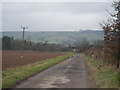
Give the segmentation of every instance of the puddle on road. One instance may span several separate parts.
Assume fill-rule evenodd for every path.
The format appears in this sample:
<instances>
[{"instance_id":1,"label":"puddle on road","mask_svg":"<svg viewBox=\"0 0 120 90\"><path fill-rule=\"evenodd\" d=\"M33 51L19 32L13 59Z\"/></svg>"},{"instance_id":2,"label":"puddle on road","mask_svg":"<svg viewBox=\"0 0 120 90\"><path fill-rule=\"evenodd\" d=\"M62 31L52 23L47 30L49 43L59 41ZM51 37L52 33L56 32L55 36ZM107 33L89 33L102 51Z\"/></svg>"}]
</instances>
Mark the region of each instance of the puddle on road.
<instances>
[{"instance_id":1,"label":"puddle on road","mask_svg":"<svg viewBox=\"0 0 120 90\"><path fill-rule=\"evenodd\" d=\"M49 77L48 77L44 79L43 79L42 83L38 86L41 88L60 88L57 86L62 85L69 82L70 80L65 76L60 76L62 77L58 76L51 76Z\"/></svg>"}]
</instances>

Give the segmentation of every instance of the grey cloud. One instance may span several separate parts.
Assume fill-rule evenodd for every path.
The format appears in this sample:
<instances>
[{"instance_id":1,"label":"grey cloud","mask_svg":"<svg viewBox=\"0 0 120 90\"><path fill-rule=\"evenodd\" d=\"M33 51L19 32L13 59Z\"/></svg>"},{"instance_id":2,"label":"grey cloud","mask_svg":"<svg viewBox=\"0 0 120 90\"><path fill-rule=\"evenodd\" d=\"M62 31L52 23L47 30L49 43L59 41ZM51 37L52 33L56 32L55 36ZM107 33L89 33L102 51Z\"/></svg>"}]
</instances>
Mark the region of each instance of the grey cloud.
<instances>
[{"instance_id":1,"label":"grey cloud","mask_svg":"<svg viewBox=\"0 0 120 90\"><path fill-rule=\"evenodd\" d=\"M62 3L64 2L56 3L51 3L53 2L49 3L27 3L23 2L25 3L3 3L3 12L14 13L20 13L35 12L45 11L60 12L64 12L79 13L89 13L91 12L96 13L105 12L105 8L109 7L110 5L110 3L108 2L80 2L76 3L78 2L72 3L74 2L70 2L64 3L66 2Z\"/></svg>"},{"instance_id":2,"label":"grey cloud","mask_svg":"<svg viewBox=\"0 0 120 90\"><path fill-rule=\"evenodd\" d=\"M89 28L94 29L92 28L98 29L99 27L98 22L97 20L101 18L106 17L107 13L105 10L105 8L111 8L111 7L109 2L91 2L87 3L82 2L76 3L71 2L67 3L54 3L50 2L52 3L3 3L3 22L2 20L3 26L3 30L20 30L20 26L22 25L26 25L30 27L29 30L67 30L75 30L79 28L81 28L85 29Z\"/></svg>"}]
</instances>

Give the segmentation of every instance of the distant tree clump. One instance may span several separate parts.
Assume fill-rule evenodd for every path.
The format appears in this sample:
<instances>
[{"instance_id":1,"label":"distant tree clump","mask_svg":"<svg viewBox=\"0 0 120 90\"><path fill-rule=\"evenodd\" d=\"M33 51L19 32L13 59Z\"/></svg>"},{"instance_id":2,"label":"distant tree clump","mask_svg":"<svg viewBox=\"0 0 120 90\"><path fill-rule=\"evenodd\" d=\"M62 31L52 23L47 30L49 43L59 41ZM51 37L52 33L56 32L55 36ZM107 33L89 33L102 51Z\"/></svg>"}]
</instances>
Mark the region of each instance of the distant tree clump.
<instances>
[{"instance_id":1,"label":"distant tree clump","mask_svg":"<svg viewBox=\"0 0 120 90\"><path fill-rule=\"evenodd\" d=\"M89 48L90 44L88 40L84 38L82 42L81 43L79 48L80 52L83 52Z\"/></svg>"},{"instance_id":2,"label":"distant tree clump","mask_svg":"<svg viewBox=\"0 0 120 90\"><path fill-rule=\"evenodd\" d=\"M2 49L9 50L11 49L11 41L13 38L7 36L3 36L2 39Z\"/></svg>"}]
</instances>

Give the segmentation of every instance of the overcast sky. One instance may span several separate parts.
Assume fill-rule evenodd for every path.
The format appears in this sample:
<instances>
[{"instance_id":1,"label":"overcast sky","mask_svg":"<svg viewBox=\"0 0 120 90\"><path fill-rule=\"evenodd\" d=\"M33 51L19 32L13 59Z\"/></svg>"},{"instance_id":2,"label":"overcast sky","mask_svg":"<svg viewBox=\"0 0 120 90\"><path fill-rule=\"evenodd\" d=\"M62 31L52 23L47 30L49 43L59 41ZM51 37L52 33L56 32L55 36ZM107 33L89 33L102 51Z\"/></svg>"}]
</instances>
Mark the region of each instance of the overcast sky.
<instances>
[{"instance_id":1,"label":"overcast sky","mask_svg":"<svg viewBox=\"0 0 120 90\"><path fill-rule=\"evenodd\" d=\"M84 29L82 30L88 29L92 29L96 30L97 29L101 29L99 25L99 22L103 22L101 21L104 20L109 17L109 15L106 11L105 9L108 9L111 13L111 2L55 2L38 2L34 3L34 2L25 3L17 2L18 3L12 2L4 2L6 3L2 3L2 30L5 31L21 31L21 26L28 26L28 30L27 31L66 31L76 30L77 31L80 29Z\"/></svg>"}]
</instances>

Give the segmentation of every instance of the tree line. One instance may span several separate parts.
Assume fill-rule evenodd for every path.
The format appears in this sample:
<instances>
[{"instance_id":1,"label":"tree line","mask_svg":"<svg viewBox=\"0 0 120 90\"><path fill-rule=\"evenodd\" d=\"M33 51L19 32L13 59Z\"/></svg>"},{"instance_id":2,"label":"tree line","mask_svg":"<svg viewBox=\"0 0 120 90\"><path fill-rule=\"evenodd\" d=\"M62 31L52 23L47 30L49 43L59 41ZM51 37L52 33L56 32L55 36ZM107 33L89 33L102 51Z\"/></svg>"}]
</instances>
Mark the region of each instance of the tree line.
<instances>
[{"instance_id":1,"label":"tree line","mask_svg":"<svg viewBox=\"0 0 120 90\"><path fill-rule=\"evenodd\" d=\"M23 50L21 49L26 50L41 51L68 51L68 48L59 44L56 44L52 43L54 44L49 44L47 41L43 42L34 42L27 40L21 41L23 40L18 39L14 39L14 37L3 36L2 39L2 50ZM23 47L22 45L23 42Z\"/></svg>"},{"instance_id":2,"label":"tree line","mask_svg":"<svg viewBox=\"0 0 120 90\"><path fill-rule=\"evenodd\" d=\"M41 51L70 51L79 52L83 52L87 49L91 47L91 46L90 42L86 39L85 38L80 42L76 41L72 43L68 42L70 43L66 42L66 44L60 43L62 44L49 43L48 41L42 42L33 42L29 40L25 40L23 41L19 39L14 39L14 37L4 36L2 38L2 50L26 50ZM23 47L22 45L23 43Z\"/></svg>"}]
</instances>

